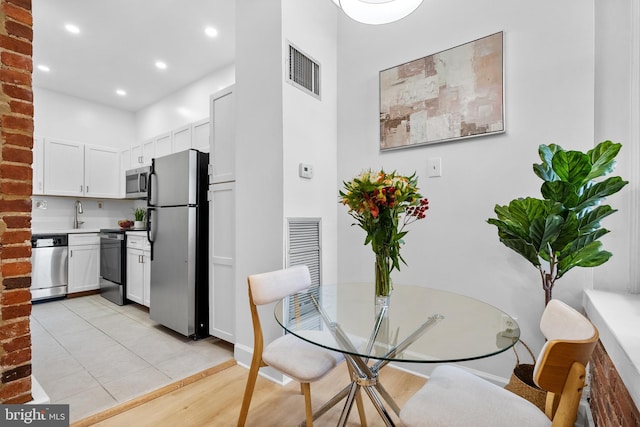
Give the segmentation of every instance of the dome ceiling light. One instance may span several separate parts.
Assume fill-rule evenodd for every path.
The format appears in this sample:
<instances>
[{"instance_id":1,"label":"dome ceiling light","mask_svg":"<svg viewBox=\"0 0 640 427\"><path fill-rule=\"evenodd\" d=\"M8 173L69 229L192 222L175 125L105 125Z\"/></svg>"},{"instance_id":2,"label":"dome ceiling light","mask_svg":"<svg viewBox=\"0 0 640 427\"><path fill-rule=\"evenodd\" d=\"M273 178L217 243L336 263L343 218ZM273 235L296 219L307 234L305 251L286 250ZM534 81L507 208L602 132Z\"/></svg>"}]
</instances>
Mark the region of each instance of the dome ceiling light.
<instances>
[{"instance_id":1,"label":"dome ceiling light","mask_svg":"<svg viewBox=\"0 0 640 427\"><path fill-rule=\"evenodd\" d=\"M367 24L383 24L393 22L401 19L407 16L417 9L424 0L332 0L336 5L342 9L344 13L352 19L359 22Z\"/></svg>"}]
</instances>

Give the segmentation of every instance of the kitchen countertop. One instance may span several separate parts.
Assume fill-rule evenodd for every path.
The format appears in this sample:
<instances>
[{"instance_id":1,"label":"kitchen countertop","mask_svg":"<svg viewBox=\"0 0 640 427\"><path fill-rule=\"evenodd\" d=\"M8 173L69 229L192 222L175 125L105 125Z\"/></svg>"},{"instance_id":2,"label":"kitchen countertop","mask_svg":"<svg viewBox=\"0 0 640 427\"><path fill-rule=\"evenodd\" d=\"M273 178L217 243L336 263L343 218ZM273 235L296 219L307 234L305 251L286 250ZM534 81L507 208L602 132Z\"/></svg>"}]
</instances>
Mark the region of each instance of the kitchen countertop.
<instances>
[{"instance_id":1,"label":"kitchen countertop","mask_svg":"<svg viewBox=\"0 0 640 427\"><path fill-rule=\"evenodd\" d=\"M35 229L31 231L33 235L40 234L66 234L87 233L98 233L101 229L39 229L35 230Z\"/></svg>"}]
</instances>

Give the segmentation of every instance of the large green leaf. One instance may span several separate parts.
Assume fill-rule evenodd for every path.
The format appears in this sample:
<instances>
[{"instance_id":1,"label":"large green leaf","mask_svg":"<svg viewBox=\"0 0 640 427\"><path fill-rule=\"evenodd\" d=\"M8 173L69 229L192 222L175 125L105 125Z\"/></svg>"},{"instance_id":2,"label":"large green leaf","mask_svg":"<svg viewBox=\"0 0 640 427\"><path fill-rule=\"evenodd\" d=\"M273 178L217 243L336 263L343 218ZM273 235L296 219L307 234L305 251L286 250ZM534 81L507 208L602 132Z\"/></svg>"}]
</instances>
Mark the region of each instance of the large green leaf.
<instances>
[{"instance_id":1,"label":"large green leaf","mask_svg":"<svg viewBox=\"0 0 640 427\"><path fill-rule=\"evenodd\" d=\"M621 190L629 181L623 181L621 177L616 176L614 177L610 177L600 182L587 186L583 193L581 194L576 207L576 211L581 211L584 209L595 205L603 198L613 194Z\"/></svg>"},{"instance_id":2,"label":"large green leaf","mask_svg":"<svg viewBox=\"0 0 640 427\"><path fill-rule=\"evenodd\" d=\"M591 180L598 177L603 176L608 173L612 172L615 167L615 158L620 150L622 145L618 143L614 143L608 140L600 143L595 147L587 152L588 155L592 164L592 169L586 180Z\"/></svg>"},{"instance_id":3,"label":"large green leaf","mask_svg":"<svg viewBox=\"0 0 640 427\"><path fill-rule=\"evenodd\" d=\"M561 230L564 220L559 216L555 215L551 215L544 218L538 218L533 221L530 228L530 235L532 238L532 243L538 252L546 249L550 242L554 242Z\"/></svg>"},{"instance_id":4,"label":"large green leaf","mask_svg":"<svg viewBox=\"0 0 640 427\"><path fill-rule=\"evenodd\" d=\"M594 241L577 251L573 252L558 262L558 278L562 277L564 274L572 268L577 266L584 267L593 267L598 266L606 262L612 255L610 252L601 250L602 243L598 241Z\"/></svg>"},{"instance_id":5,"label":"large green leaf","mask_svg":"<svg viewBox=\"0 0 640 427\"><path fill-rule=\"evenodd\" d=\"M528 243L521 239L501 239L502 243L522 256L535 266L539 266L540 262L536 250L532 244Z\"/></svg>"},{"instance_id":6,"label":"large green leaf","mask_svg":"<svg viewBox=\"0 0 640 427\"><path fill-rule=\"evenodd\" d=\"M609 230L602 228L588 233L586 233L581 235L572 241L570 245L563 249L558 255L558 259L563 259L575 252L587 246L609 232Z\"/></svg>"},{"instance_id":7,"label":"large green leaf","mask_svg":"<svg viewBox=\"0 0 640 427\"><path fill-rule=\"evenodd\" d=\"M556 152L563 149L559 146L554 144L548 145L540 145L538 149L539 156L543 163L541 164L534 164L533 169L535 174L545 181L555 181L559 179L551 166L553 157Z\"/></svg>"},{"instance_id":8,"label":"large green leaf","mask_svg":"<svg viewBox=\"0 0 640 427\"><path fill-rule=\"evenodd\" d=\"M589 156L581 152L575 151L558 151L554 156L552 160L552 165L553 169L560 179L560 180L571 183L577 187L583 185L592 168Z\"/></svg>"},{"instance_id":9,"label":"large green leaf","mask_svg":"<svg viewBox=\"0 0 640 427\"><path fill-rule=\"evenodd\" d=\"M569 245L579 236L578 229L578 222L576 214L573 212L567 212L566 214L567 216L562 223L560 231L557 236L555 240L550 242L549 243L553 251L560 251Z\"/></svg>"},{"instance_id":10,"label":"large green leaf","mask_svg":"<svg viewBox=\"0 0 640 427\"><path fill-rule=\"evenodd\" d=\"M522 225L527 231L530 227L531 223L534 219L546 216L548 210L546 201L529 197L523 199L521 198L513 200L509 204L508 209L514 222Z\"/></svg>"},{"instance_id":11,"label":"large green leaf","mask_svg":"<svg viewBox=\"0 0 640 427\"><path fill-rule=\"evenodd\" d=\"M563 181L554 181L552 182L544 182L541 187L541 193L545 199L561 203L561 204L567 208L575 207L579 199L576 186L571 183Z\"/></svg>"},{"instance_id":12,"label":"large green leaf","mask_svg":"<svg viewBox=\"0 0 640 427\"><path fill-rule=\"evenodd\" d=\"M496 225L498 229L499 237L502 238L520 238L525 240L529 239L528 231L523 229L520 225L509 222L491 218L486 221L490 224Z\"/></svg>"},{"instance_id":13,"label":"large green leaf","mask_svg":"<svg viewBox=\"0 0 640 427\"><path fill-rule=\"evenodd\" d=\"M604 218L608 216L617 211L612 208L608 205L600 205L588 211L583 215L579 217L579 223L578 228L581 234L585 234L600 228L600 221Z\"/></svg>"}]
</instances>

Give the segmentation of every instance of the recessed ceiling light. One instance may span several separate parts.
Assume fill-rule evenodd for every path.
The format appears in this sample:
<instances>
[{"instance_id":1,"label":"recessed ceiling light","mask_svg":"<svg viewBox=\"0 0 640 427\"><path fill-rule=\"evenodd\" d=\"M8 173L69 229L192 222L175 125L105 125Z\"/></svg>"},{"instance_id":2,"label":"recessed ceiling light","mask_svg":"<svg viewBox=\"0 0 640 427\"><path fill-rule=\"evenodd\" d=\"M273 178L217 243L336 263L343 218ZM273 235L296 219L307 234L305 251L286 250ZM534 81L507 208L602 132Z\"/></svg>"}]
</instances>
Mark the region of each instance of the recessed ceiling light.
<instances>
[{"instance_id":1,"label":"recessed ceiling light","mask_svg":"<svg viewBox=\"0 0 640 427\"><path fill-rule=\"evenodd\" d=\"M74 34L78 34L80 31L79 27L75 26L77 25L70 24L66 24L65 27L65 29L69 32Z\"/></svg>"},{"instance_id":2,"label":"recessed ceiling light","mask_svg":"<svg viewBox=\"0 0 640 427\"><path fill-rule=\"evenodd\" d=\"M155 64L155 66L159 69L165 69L167 68L167 64L164 62L160 61L156 61Z\"/></svg>"},{"instance_id":3,"label":"recessed ceiling light","mask_svg":"<svg viewBox=\"0 0 640 427\"><path fill-rule=\"evenodd\" d=\"M218 34L218 30L212 27L208 27L206 28L205 29L205 34L210 37L212 38L217 36Z\"/></svg>"},{"instance_id":4,"label":"recessed ceiling light","mask_svg":"<svg viewBox=\"0 0 640 427\"><path fill-rule=\"evenodd\" d=\"M127 92L125 90L121 89L117 89L116 92L117 95L122 96L126 96L127 94Z\"/></svg>"},{"instance_id":5,"label":"recessed ceiling light","mask_svg":"<svg viewBox=\"0 0 640 427\"><path fill-rule=\"evenodd\" d=\"M38 69L44 72L49 72L50 70L49 66L43 65L42 64L37 66Z\"/></svg>"}]
</instances>

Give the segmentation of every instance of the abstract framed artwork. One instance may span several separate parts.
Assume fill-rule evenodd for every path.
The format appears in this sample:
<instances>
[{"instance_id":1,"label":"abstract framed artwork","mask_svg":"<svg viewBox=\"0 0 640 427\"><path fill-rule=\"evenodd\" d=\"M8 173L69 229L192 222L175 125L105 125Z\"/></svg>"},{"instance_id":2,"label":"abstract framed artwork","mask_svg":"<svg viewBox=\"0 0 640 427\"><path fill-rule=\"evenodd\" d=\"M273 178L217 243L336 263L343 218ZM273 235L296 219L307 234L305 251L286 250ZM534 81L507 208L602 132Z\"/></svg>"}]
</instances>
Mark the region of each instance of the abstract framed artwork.
<instances>
[{"instance_id":1,"label":"abstract framed artwork","mask_svg":"<svg viewBox=\"0 0 640 427\"><path fill-rule=\"evenodd\" d=\"M499 32L380 72L380 150L388 150L436 143L505 132L504 107L503 32Z\"/></svg>"}]
</instances>

